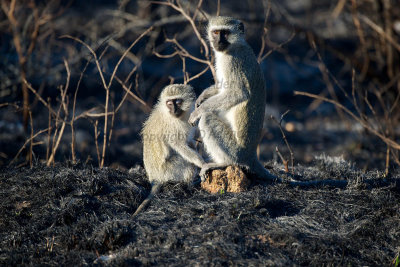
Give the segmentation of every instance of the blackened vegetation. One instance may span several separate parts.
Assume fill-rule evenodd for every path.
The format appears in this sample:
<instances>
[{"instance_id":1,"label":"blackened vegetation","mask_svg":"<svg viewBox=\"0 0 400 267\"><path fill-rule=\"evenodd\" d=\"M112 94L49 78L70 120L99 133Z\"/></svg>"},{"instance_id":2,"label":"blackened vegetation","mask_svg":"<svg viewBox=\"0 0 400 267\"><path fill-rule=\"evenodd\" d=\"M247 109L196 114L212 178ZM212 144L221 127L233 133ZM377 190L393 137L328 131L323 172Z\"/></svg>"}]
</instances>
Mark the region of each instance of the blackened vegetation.
<instances>
[{"instance_id":1,"label":"blackened vegetation","mask_svg":"<svg viewBox=\"0 0 400 267\"><path fill-rule=\"evenodd\" d=\"M131 219L131 215L148 193L150 188L142 168L137 167L128 173L107 168L99 169L84 165L47 167L38 165L31 169L3 168L0 175L1 194L0 225L0 265L58 264L67 265L194 265L249 265L253 264L272 265L390 265L398 253L400 236L400 173L387 180L378 172L362 173L344 162L325 157L315 159L314 167L295 167L296 178L347 180L347 186L343 189L332 187L294 187L285 183L272 185L254 184L247 192L235 194L229 193L210 194L197 188L179 184L168 184L152 202L150 206L135 219ZM281 166L271 166L271 171L277 175Z\"/></svg>"}]
</instances>

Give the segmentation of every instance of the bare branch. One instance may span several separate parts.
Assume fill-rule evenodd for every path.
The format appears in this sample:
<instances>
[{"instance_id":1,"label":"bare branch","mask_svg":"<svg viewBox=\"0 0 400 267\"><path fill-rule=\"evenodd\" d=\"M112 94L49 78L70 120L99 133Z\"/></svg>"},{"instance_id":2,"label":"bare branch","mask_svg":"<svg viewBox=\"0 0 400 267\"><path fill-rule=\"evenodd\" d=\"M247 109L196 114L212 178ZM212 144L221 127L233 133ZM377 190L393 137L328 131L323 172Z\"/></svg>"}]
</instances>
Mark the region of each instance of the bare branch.
<instances>
[{"instance_id":1,"label":"bare branch","mask_svg":"<svg viewBox=\"0 0 400 267\"><path fill-rule=\"evenodd\" d=\"M139 36L125 51L124 53L120 58L114 69L109 82L108 87L109 89L110 87L118 69L120 64L132 48L145 36L155 28L152 26L151 26Z\"/></svg>"},{"instance_id":2,"label":"bare branch","mask_svg":"<svg viewBox=\"0 0 400 267\"><path fill-rule=\"evenodd\" d=\"M397 150L400 150L400 144L388 138L383 134L379 132L366 122L357 116L347 108L341 104L334 100L326 98L327 97L321 97L321 96L305 92L297 91L294 92L295 95L301 95L321 100L335 105L341 109L346 113L351 116L354 120L358 122L366 129L372 133L377 136L388 145L393 148Z\"/></svg>"},{"instance_id":3,"label":"bare branch","mask_svg":"<svg viewBox=\"0 0 400 267\"><path fill-rule=\"evenodd\" d=\"M282 123L284 116L290 112L290 110L288 110L283 114L282 114L279 122L277 121L275 117L271 115L271 119L277 124L281 132L283 140L288 148L290 155L291 162L291 166L292 174L294 174L294 154L288 141L285 133L282 127ZM279 155L280 154L278 148L276 148L276 149ZM283 160L284 165L286 161L286 165L287 163L287 161ZM284 156L280 155L282 159L284 158L282 157Z\"/></svg>"},{"instance_id":4,"label":"bare branch","mask_svg":"<svg viewBox=\"0 0 400 267\"><path fill-rule=\"evenodd\" d=\"M57 116L57 113L51 108L50 103L46 102L29 83L25 80L22 81L27 85L28 89L30 89L35 95L39 100L41 102L42 102L45 107L55 116Z\"/></svg>"},{"instance_id":5,"label":"bare branch","mask_svg":"<svg viewBox=\"0 0 400 267\"><path fill-rule=\"evenodd\" d=\"M400 52L400 44L397 42L383 30L380 26L375 23L370 19L367 17L363 15L360 15L361 20L364 22L380 35L383 37L392 44L393 47Z\"/></svg>"},{"instance_id":6,"label":"bare branch","mask_svg":"<svg viewBox=\"0 0 400 267\"><path fill-rule=\"evenodd\" d=\"M20 154L32 140L41 134L49 130L49 128L47 128L39 131L28 139L26 140L24 144L17 153L15 157L13 159L9 164L9 166L13 164L17 159Z\"/></svg>"}]
</instances>

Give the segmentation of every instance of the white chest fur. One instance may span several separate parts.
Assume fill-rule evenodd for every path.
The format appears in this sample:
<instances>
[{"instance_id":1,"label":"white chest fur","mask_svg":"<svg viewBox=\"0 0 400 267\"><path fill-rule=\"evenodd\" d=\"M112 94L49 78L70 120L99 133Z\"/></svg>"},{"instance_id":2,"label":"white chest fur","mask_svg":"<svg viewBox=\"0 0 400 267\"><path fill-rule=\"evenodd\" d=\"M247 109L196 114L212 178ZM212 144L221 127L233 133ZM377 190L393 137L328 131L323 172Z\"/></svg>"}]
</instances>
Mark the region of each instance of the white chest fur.
<instances>
[{"instance_id":1,"label":"white chest fur","mask_svg":"<svg viewBox=\"0 0 400 267\"><path fill-rule=\"evenodd\" d=\"M223 89L223 85L225 80L226 80L224 76L225 71L225 67L222 61L223 61L223 57L225 56L223 53L219 52L216 51L216 73L218 85L220 89Z\"/></svg>"}]
</instances>

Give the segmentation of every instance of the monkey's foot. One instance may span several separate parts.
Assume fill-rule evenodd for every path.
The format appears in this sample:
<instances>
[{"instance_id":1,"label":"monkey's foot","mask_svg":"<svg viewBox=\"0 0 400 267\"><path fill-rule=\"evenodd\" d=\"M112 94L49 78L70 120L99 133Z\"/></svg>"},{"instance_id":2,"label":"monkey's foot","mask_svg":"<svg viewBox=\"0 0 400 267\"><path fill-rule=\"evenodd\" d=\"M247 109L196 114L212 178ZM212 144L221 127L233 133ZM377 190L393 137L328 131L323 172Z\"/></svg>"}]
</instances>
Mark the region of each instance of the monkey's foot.
<instances>
[{"instance_id":1,"label":"monkey's foot","mask_svg":"<svg viewBox=\"0 0 400 267\"><path fill-rule=\"evenodd\" d=\"M221 169L225 168L230 165L225 164L211 163L206 163L202 168L200 172L201 181L204 182L207 176L208 172L210 172L216 169Z\"/></svg>"}]
</instances>

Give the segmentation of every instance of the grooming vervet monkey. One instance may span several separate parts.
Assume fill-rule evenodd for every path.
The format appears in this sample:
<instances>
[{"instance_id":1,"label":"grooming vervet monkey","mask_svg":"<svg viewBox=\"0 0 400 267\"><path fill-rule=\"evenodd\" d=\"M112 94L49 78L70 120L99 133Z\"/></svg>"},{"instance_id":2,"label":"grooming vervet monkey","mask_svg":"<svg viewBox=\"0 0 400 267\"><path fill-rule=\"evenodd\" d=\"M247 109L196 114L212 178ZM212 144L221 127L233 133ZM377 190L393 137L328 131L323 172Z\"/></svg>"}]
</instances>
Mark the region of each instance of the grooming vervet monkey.
<instances>
[{"instance_id":1,"label":"grooming vervet monkey","mask_svg":"<svg viewBox=\"0 0 400 267\"><path fill-rule=\"evenodd\" d=\"M269 173L258 161L256 151L261 136L266 102L266 91L264 77L252 49L245 40L243 23L239 20L229 17L211 17L208 26L208 38L215 54L215 65L217 77L217 83L204 91L196 101L196 108L190 116L189 123L193 125L199 120L199 128L206 151L210 155L214 162L205 164L199 175L203 178L208 170L234 165L238 165L247 169L259 178L269 180L277 180L278 178Z\"/></svg>"},{"instance_id":2,"label":"grooming vervet monkey","mask_svg":"<svg viewBox=\"0 0 400 267\"><path fill-rule=\"evenodd\" d=\"M189 115L194 107L195 94L192 87L188 85L178 84L174 84L165 87L162 92L156 105L145 123L141 133L143 142L143 159L146 172L149 179L152 184L152 188L149 195L137 209L133 216L136 216L141 210L145 208L153 196L157 193L164 182L171 181L180 181L191 182L198 174L199 168L202 168L205 163L201 156L193 149L193 142L194 129L188 122Z\"/></svg>"}]
</instances>

